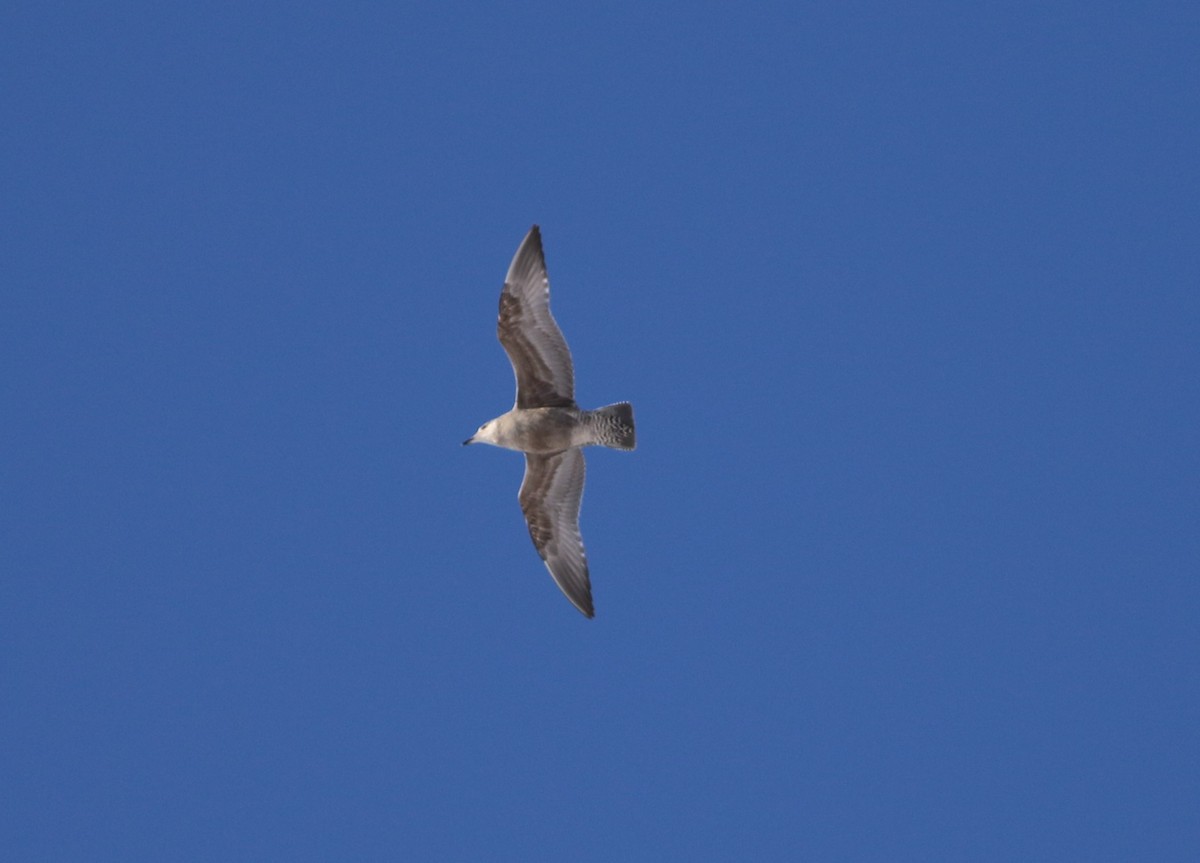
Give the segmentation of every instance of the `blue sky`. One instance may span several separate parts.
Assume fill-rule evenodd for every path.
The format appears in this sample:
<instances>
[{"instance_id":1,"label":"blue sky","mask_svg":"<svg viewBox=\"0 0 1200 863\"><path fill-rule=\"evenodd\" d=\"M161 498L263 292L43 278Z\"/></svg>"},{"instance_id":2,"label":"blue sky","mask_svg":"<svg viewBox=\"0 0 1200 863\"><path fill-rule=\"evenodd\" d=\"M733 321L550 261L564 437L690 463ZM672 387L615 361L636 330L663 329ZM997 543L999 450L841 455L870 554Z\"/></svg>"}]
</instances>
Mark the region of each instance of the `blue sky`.
<instances>
[{"instance_id":1,"label":"blue sky","mask_svg":"<svg viewBox=\"0 0 1200 863\"><path fill-rule=\"evenodd\" d=\"M210 4L16 4L3 13L0 244L2 523L0 554L0 850L7 861L545 860L1196 860L1200 852L1198 565L1200 558L1200 65L1200 11L1185 3ZM512 403L512 374L494 333L499 286L517 244L533 222L542 225L556 314L574 353L582 404L635 403L639 450L590 452L583 517L598 616L588 622L561 596L535 555L516 503L521 457L459 442Z\"/></svg>"}]
</instances>

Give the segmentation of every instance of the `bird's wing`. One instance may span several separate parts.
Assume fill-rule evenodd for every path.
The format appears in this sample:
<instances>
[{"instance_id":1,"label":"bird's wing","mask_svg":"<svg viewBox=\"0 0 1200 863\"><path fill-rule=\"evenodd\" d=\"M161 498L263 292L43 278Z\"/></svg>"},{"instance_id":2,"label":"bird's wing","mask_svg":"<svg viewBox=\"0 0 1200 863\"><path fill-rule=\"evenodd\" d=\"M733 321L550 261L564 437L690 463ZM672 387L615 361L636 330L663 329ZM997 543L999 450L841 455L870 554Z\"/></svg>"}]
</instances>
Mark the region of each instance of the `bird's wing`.
<instances>
[{"instance_id":1,"label":"bird's wing","mask_svg":"<svg viewBox=\"0 0 1200 863\"><path fill-rule=\"evenodd\" d=\"M498 336L513 366L517 385L515 408L574 406L573 364L566 342L549 309L549 288L539 228L534 224L518 249L509 268L499 302Z\"/></svg>"},{"instance_id":2,"label":"bird's wing","mask_svg":"<svg viewBox=\"0 0 1200 863\"><path fill-rule=\"evenodd\" d=\"M585 478L585 462L581 449L573 448L551 455L526 453L526 469L519 495L519 501L527 522L532 541L555 581L566 596L589 619L594 615L587 562L579 525L579 515Z\"/></svg>"}]
</instances>

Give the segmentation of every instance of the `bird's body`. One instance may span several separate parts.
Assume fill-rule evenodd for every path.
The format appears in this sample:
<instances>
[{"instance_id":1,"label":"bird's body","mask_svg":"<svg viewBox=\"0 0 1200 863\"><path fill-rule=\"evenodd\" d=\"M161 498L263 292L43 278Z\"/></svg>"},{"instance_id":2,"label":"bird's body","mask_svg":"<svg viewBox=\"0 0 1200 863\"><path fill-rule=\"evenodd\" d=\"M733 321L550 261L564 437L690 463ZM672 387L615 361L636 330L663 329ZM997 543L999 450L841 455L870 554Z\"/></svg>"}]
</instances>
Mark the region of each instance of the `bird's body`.
<instances>
[{"instance_id":1,"label":"bird's body","mask_svg":"<svg viewBox=\"0 0 1200 863\"><path fill-rule=\"evenodd\" d=\"M487 442L500 447L528 453L550 454L574 447L601 445L624 449L633 449L632 445L622 445L622 427L626 425L632 430L631 408L624 402L594 411L583 410L577 407L515 408L491 421L475 437L475 442ZM623 422L624 414L628 414L628 424Z\"/></svg>"},{"instance_id":2,"label":"bird's body","mask_svg":"<svg viewBox=\"0 0 1200 863\"><path fill-rule=\"evenodd\" d=\"M580 409L574 399L573 363L564 338L549 310L549 290L539 229L533 225L513 258L501 295L497 334L510 359L518 385L514 409L486 423L463 444L485 443L526 453L526 472L518 497L534 544L560 589L588 618L594 615L588 570L578 520L586 470L581 448L593 444L632 451L636 444L632 406L622 402L591 411Z\"/></svg>"}]
</instances>

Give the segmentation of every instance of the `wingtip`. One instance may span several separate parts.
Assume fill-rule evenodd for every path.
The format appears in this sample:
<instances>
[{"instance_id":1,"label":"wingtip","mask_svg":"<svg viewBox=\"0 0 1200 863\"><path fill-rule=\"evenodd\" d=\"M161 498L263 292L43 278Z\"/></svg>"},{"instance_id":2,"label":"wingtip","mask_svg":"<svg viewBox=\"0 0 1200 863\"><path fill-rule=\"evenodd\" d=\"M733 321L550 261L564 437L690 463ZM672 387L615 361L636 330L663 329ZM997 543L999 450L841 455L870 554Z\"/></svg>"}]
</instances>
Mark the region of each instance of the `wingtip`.
<instances>
[{"instance_id":1,"label":"wingtip","mask_svg":"<svg viewBox=\"0 0 1200 863\"><path fill-rule=\"evenodd\" d=\"M570 593L560 584L560 589L575 608L588 619L594 618L595 613L591 595L590 588L582 595L574 595Z\"/></svg>"}]
</instances>

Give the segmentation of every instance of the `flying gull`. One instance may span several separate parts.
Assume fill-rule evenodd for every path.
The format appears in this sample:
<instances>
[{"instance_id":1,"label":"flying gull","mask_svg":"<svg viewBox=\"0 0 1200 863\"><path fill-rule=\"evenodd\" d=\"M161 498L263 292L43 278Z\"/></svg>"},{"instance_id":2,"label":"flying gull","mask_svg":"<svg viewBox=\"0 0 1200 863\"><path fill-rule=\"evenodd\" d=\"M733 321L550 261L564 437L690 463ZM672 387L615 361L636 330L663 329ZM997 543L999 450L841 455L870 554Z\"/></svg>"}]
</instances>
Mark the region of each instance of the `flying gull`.
<instances>
[{"instance_id":1,"label":"flying gull","mask_svg":"<svg viewBox=\"0 0 1200 863\"><path fill-rule=\"evenodd\" d=\"M585 477L584 446L597 445L632 451L636 443L632 405L624 402L589 411L581 409L574 400L573 363L567 344L549 309L549 287L539 228L535 224L520 244L508 271L499 302L498 337L513 366L517 387L514 409L484 424L464 444L485 443L525 453L526 467L518 498L535 547L564 595L589 619L594 615L587 561L579 527L579 514Z\"/></svg>"}]
</instances>

